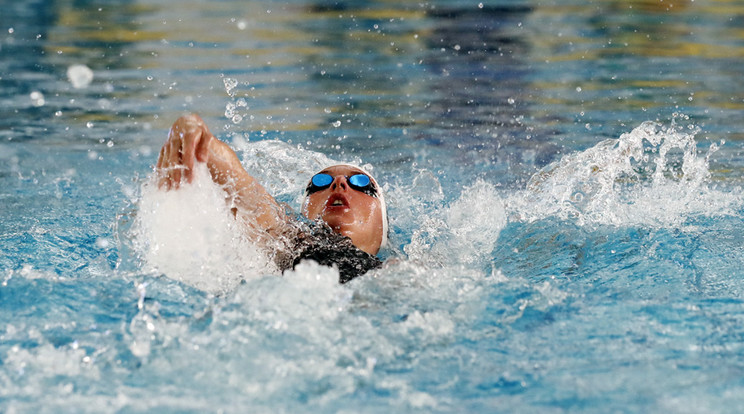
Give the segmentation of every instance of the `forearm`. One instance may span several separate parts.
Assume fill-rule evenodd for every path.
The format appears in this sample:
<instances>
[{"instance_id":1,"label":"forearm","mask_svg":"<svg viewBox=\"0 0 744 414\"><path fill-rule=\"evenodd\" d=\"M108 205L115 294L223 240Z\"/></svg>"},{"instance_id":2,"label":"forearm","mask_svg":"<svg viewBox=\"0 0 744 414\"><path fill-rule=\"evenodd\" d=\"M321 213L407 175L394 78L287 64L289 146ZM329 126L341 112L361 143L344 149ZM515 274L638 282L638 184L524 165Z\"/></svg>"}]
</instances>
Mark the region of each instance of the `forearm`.
<instances>
[{"instance_id":1,"label":"forearm","mask_svg":"<svg viewBox=\"0 0 744 414\"><path fill-rule=\"evenodd\" d=\"M283 210L276 201L257 180L248 173L243 167L234 151L225 143L217 139L212 139L209 145L208 167L213 181L223 187L234 205L236 215L241 216L247 224L251 225L255 224L258 228L272 233L279 232L285 227L287 218Z\"/></svg>"}]
</instances>

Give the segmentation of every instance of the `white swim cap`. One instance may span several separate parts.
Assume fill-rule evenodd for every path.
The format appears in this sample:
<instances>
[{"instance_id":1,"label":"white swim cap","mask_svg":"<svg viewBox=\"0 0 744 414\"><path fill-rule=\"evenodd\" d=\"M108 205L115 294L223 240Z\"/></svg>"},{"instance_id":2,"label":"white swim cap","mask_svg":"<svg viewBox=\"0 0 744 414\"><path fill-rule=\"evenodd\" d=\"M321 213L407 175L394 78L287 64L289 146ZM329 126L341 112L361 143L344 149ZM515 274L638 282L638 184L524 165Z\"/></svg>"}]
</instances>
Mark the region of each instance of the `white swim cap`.
<instances>
[{"instance_id":1,"label":"white swim cap","mask_svg":"<svg viewBox=\"0 0 744 414\"><path fill-rule=\"evenodd\" d=\"M375 196L379 201L381 207L382 217L382 228L383 232L380 247L381 250L387 245L388 239L388 230L389 232L388 217L386 203L382 189L375 179L368 171L361 167L356 165L345 163L329 165L324 169L337 166L345 166L357 169L369 177L375 189ZM304 207L307 201L309 185L305 190L302 205Z\"/></svg>"}]
</instances>

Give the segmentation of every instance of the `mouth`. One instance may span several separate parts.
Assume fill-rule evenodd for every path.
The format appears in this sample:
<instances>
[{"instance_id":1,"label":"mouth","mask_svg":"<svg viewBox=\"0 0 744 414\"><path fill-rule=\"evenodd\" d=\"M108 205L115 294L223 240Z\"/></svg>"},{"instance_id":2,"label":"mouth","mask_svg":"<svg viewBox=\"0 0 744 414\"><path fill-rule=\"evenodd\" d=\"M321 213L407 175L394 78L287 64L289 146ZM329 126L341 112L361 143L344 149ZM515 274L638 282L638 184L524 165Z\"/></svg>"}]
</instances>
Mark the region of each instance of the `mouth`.
<instances>
[{"instance_id":1,"label":"mouth","mask_svg":"<svg viewBox=\"0 0 744 414\"><path fill-rule=\"evenodd\" d=\"M343 195L338 194L335 194L330 197L326 203L326 208L335 209L342 209L350 207L348 201Z\"/></svg>"}]
</instances>

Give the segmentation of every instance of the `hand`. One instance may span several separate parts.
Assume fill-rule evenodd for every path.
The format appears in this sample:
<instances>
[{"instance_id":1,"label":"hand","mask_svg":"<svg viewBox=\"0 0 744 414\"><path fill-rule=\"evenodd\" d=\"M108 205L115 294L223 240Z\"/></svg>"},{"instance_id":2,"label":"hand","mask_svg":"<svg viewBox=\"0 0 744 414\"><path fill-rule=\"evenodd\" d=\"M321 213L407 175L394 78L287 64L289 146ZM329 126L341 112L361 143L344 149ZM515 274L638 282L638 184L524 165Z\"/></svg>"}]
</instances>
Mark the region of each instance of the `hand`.
<instances>
[{"instance_id":1,"label":"hand","mask_svg":"<svg viewBox=\"0 0 744 414\"><path fill-rule=\"evenodd\" d=\"M210 133L204 121L196 114L181 116L171 127L168 138L160 152L156 167L159 188L167 190L178 188L182 182L191 182L193 178L193 170L196 162L206 162L213 182L221 187L226 193L227 197L235 207L234 214L241 217L241 221L249 228L255 238L261 238L256 231L262 234L270 234L275 237L284 232L287 224L287 215L272 196L242 167L239 157L229 146Z\"/></svg>"},{"instance_id":2,"label":"hand","mask_svg":"<svg viewBox=\"0 0 744 414\"><path fill-rule=\"evenodd\" d=\"M216 138L211 134L203 120L195 114L180 117L175 121L169 132L168 138L160 152L156 167L159 174L158 186L167 190L178 188L182 180L190 183L193 179L193 169L196 162L209 162L209 146L211 141Z\"/></svg>"}]
</instances>

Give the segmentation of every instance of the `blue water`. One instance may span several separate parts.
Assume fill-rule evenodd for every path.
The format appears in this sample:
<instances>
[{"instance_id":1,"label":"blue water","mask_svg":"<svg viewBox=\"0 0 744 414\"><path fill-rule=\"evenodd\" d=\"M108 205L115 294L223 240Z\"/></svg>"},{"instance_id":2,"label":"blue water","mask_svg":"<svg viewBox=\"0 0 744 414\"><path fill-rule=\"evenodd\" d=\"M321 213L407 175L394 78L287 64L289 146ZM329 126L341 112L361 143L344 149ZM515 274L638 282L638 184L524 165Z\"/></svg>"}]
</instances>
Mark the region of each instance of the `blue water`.
<instances>
[{"instance_id":1,"label":"blue water","mask_svg":"<svg viewBox=\"0 0 744 414\"><path fill-rule=\"evenodd\" d=\"M3 2L0 17L0 412L19 412L665 412L734 413L744 408L744 207L742 146L744 3L717 1L373 1L155 2L51 1ZM177 192L159 193L149 184L152 167L171 123L184 112L199 112L217 135L233 145L246 167L279 199L296 209L306 177L327 161L357 162L369 166L386 190L392 232L385 267L341 286L334 270L308 264L279 278L226 217L219 190L203 179ZM90 82L67 78L72 65L86 65L94 74Z\"/></svg>"}]
</instances>

